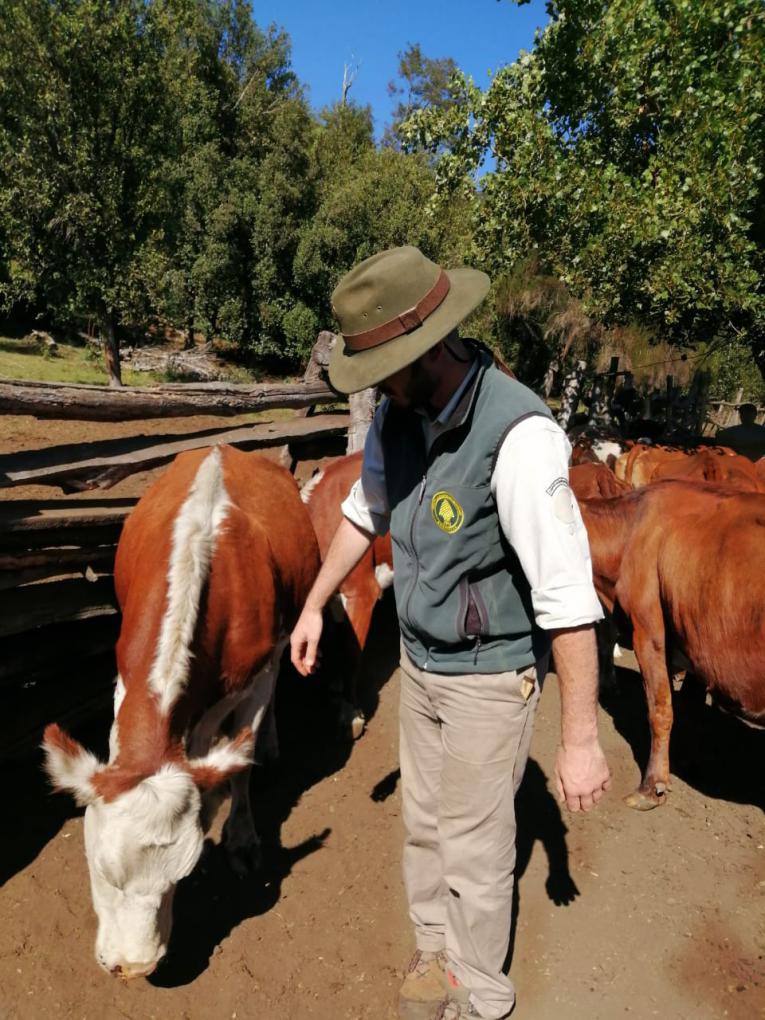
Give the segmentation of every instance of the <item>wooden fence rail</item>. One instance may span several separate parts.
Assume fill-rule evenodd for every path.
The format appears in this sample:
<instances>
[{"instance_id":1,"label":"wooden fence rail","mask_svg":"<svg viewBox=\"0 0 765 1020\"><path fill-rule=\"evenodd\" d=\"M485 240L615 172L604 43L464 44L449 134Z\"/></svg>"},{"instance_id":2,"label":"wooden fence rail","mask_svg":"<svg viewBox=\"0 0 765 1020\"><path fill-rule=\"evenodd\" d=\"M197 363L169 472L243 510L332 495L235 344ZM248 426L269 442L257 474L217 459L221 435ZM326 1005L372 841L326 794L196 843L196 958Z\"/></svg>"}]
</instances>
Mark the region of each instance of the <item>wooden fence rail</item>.
<instances>
[{"instance_id":1,"label":"wooden fence rail","mask_svg":"<svg viewBox=\"0 0 765 1020\"><path fill-rule=\"evenodd\" d=\"M282 408L296 409L339 401L338 395L323 382L240 385L221 383L189 384L169 384L153 387L125 387L121 389L81 384L73 385L0 379L0 413L66 420L119 421L172 417L183 417L203 414L233 416Z\"/></svg>"},{"instance_id":2,"label":"wooden fence rail","mask_svg":"<svg viewBox=\"0 0 765 1020\"><path fill-rule=\"evenodd\" d=\"M127 476L162 466L181 452L224 442L245 450L281 449L280 460L294 470L299 460L344 454L350 421L348 413L310 413L315 406L339 400L316 372L304 382L234 386L226 384L182 384L119 390L93 386L75 386L0 380L0 413L86 421L117 421L210 414L228 416L274 409L301 409L290 419L164 435L136 435L123 439L52 446L0 457L0 553L0 693L3 710L0 725L0 758L28 750L38 741L44 724L55 717L76 724L109 704L114 670L114 645L119 629L119 614L113 586L114 559L122 524L137 500L129 497L70 497L31 501L12 497L19 486L46 485L70 493L109 488Z\"/></svg>"}]
</instances>

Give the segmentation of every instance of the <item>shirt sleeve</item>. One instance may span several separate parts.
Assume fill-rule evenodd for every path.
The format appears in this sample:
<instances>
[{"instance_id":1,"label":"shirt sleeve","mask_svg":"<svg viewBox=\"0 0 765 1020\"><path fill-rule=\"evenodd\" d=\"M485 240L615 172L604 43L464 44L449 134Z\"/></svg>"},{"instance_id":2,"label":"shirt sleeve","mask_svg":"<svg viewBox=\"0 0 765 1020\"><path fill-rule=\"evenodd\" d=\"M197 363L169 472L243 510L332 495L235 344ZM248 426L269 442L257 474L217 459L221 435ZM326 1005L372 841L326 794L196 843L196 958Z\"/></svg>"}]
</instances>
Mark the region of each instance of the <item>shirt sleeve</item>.
<instances>
[{"instance_id":1,"label":"shirt sleeve","mask_svg":"<svg viewBox=\"0 0 765 1020\"><path fill-rule=\"evenodd\" d=\"M568 481L568 463L572 447L558 425L541 415L524 420L512 429L501 445L490 484L503 532L516 553L530 586L532 603L537 624L544 629L571 628L601 619L603 614L593 583L588 539L578 506Z\"/></svg>"},{"instance_id":2,"label":"shirt sleeve","mask_svg":"<svg viewBox=\"0 0 765 1020\"><path fill-rule=\"evenodd\" d=\"M382 442L382 426L388 403L386 398L378 407L366 437L360 478L354 483L348 496L341 506L344 516L363 530L371 534L384 535L389 529L390 515L385 478Z\"/></svg>"}]
</instances>

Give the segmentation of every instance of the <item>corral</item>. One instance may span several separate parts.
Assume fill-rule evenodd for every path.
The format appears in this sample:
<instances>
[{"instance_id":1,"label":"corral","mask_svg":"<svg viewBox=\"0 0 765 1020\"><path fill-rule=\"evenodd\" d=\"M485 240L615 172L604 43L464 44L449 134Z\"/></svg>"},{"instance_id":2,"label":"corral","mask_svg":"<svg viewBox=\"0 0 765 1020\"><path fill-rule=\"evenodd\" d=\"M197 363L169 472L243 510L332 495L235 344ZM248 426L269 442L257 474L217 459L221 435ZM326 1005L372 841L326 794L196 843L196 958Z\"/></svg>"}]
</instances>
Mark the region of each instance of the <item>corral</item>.
<instances>
[{"instance_id":1,"label":"corral","mask_svg":"<svg viewBox=\"0 0 765 1020\"><path fill-rule=\"evenodd\" d=\"M283 759L278 769L258 778L254 813L266 847L265 871L247 884L234 878L213 845L177 895L175 932L168 960L148 981L125 986L98 971L92 956L95 923L88 890L81 815L68 798L49 794L35 754L6 762L7 794L0 908L5 919L0 940L0 1013L7 1018L88 1017L268 1018L272 1020L393 1017L397 985L412 946L399 875L401 831L397 782L397 641L391 602L380 606L366 660L363 698L369 721L367 733L354 746L337 743L321 685L283 670L277 704ZM562 814L548 786L557 738L557 693L550 675L519 805L519 877L512 972L519 994L517 1017L588 1017L747 1018L761 1014L764 994L762 912L765 872L761 769L762 734L682 691L678 699L673 745L673 793L667 806L646 816L627 810L621 798L633 789L647 755L648 735L642 690L637 674L630 667L618 670L618 690L602 702L603 743L614 774L613 790L592 816ZM25 417L0 418L4 452L50 446L51 425ZM55 442L96 441L134 433L135 425L59 422ZM106 706L74 731L103 753L110 712ZM98 502L130 500L145 488L149 473L138 473L117 484ZM89 504L92 493L51 498L51 488L16 489L27 500ZM78 680L77 651L62 656L57 683L64 689ZM144 422L147 434L180 433L188 422ZM107 652L94 681L101 691L111 678ZM310 477L314 458L298 464L298 477ZM219 426L219 422L196 418L194 429ZM61 718L52 700L48 718Z\"/></svg>"}]
</instances>

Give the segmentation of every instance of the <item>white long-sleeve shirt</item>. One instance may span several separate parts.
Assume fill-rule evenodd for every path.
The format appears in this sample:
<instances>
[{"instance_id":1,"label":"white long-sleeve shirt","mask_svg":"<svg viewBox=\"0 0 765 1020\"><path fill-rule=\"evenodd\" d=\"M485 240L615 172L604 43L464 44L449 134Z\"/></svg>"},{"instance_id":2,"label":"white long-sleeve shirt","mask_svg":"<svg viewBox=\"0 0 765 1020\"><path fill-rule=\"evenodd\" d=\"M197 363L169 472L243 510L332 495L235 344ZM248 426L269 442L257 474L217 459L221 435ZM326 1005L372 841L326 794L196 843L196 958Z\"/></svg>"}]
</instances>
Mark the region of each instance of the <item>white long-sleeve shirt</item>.
<instances>
[{"instance_id":1,"label":"white long-sleeve shirt","mask_svg":"<svg viewBox=\"0 0 765 1020\"><path fill-rule=\"evenodd\" d=\"M592 573L588 539L576 501L568 483L568 465L571 449L566 435L554 421L541 416L528 417L511 430L502 443L491 479L491 491L495 500L502 532L516 553L531 589L532 603L537 624L544 629L568 628L596 621L603 615L592 581ZM390 523L381 434L388 401L381 401L366 437L362 473L341 507L345 516L366 532L386 534ZM445 427L475 373L474 367L435 421L421 416L427 447Z\"/></svg>"}]
</instances>

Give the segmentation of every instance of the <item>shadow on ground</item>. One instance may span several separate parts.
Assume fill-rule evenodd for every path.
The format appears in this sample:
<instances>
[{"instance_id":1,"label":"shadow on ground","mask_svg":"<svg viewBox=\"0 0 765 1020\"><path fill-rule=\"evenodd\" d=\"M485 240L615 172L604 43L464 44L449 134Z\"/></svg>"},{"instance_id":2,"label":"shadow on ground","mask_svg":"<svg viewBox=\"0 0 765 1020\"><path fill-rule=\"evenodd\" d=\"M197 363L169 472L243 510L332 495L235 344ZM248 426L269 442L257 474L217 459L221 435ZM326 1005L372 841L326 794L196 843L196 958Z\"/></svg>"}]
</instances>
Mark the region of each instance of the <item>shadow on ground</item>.
<instances>
[{"instance_id":1,"label":"shadow on ground","mask_svg":"<svg viewBox=\"0 0 765 1020\"><path fill-rule=\"evenodd\" d=\"M715 706L706 704L703 687L692 678L687 678L680 691L673 692L674 719L670 747L670 772L705 796L740 804L748 804L765 810L765 787L762 781L762 763L765 750L765 730L755 728ZM615 689L611 692L601 693L601 705L611 716L618 732L629 744L642 775L647 765L650 746L647 708L641 678L635 670L617 667Z\"/></svg>"}]
</instances>

